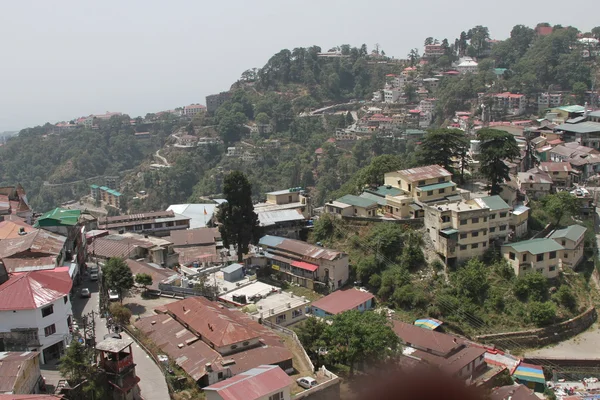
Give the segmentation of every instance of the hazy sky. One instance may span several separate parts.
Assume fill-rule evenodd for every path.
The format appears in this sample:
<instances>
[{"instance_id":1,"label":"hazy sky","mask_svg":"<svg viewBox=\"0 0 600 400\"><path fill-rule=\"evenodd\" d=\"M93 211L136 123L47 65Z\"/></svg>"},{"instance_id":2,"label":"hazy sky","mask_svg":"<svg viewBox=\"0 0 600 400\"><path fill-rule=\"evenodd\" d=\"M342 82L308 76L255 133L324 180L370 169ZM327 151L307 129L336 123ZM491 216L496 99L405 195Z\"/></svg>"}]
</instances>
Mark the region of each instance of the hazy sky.
<instances>
[{"instance_id":1,"label":"hazy sky","mask_svg":"<svg viewBox=\"0 0 600 400\"><path fill-rule=\"evenodd\" d=\"M489 27L492 38L506 38L514 24L534 25L538 22L576 26L584 32L599 24L597 17L597 0L579 0L575 10L559 0L505 0L501 2L488 2L480 0L378 1L296 0L231 0L219 1L191 0L187 1L121 0L86 1L78 0L0 0L0 132L107 111L119 111L135 116L198 102L204 104L206 95L228 89L245 69L263 66L270 56L282 49L317 44L324 49L346 43L357 46L366 43L370 49L378 42L389 57L405 58L410 48L417 47L421 50L425 37L447 38L452 42L462 31L479 24Z\"/></svg>"}]
</instances>

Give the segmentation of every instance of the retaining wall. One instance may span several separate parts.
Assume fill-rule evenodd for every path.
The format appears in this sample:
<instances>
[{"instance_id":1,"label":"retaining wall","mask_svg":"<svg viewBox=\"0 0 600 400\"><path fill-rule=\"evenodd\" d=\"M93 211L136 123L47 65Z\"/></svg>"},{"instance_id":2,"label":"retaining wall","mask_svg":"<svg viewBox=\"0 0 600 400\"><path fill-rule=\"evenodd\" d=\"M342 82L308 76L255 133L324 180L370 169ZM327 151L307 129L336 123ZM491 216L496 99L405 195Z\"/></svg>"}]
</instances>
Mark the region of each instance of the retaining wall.
<instances>
[{"instance_id":1,"label":"retaining wall","mask_svg":"<svg viewBox=\"0 0 600 400\"><path fill-rule=\"evenodd\" d=\"M475 341L482 343L492 343L498 347L506 349L512 349L522 347L539 347L565 340L584 331L592 325L597 320L597 312L593 306L579 315L569 320L543 328L514 332L509 332L494 334L475 336Z\"/></svg>"}]
</instances>

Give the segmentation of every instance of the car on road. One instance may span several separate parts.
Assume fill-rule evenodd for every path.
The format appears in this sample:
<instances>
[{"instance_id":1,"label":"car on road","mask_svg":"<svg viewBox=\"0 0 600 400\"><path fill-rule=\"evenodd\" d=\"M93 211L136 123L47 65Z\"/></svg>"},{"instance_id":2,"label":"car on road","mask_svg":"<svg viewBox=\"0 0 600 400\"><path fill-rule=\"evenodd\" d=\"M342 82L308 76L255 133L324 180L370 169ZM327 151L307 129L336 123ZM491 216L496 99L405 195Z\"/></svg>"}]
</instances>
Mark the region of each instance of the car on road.
<instances>
[{"instance_id":1,"label":"car on road","mask_svg":"<svg viewBox=\"0 0 600 400\"><path fill-rule=\"evenodd\" d=\"M302 387L306 389L309 389L313 387L317 386L317 382L314 378L308 377L302 377L298 379L297 380L297 384Z\"/></svg>"},{"instance_id":2,"label":"car on road","mask_svg":"<svg viewBox=\"0 0 600 400\"><path fill-rule=\"evenodd\" d=\"M98 279L98 274L97 272L94 272L90 273L90 280L93 281L97 281Z\"/></svg>"},{"instance_id":3,"label":"car on road","mask_svg":"<svg viewBox=\"0 0 600 400\"><path fill-rule=\"evenodd\" d=\"M119 295L117 291L113 289L110 289L108 292L110 302L111 301L118 301L119 299Z\"/></svg>"},{"instance_id":4,"label":"car on road","mask_svg":"<svg viewBox=\"0 0 600 400\"><path fill-rule=\"evenodd\" d=\"M91 297L91 293L89 289L87 288L82 288L80 293L80 297L84 298L88 298Z\"/></svg>"}]
</instances>

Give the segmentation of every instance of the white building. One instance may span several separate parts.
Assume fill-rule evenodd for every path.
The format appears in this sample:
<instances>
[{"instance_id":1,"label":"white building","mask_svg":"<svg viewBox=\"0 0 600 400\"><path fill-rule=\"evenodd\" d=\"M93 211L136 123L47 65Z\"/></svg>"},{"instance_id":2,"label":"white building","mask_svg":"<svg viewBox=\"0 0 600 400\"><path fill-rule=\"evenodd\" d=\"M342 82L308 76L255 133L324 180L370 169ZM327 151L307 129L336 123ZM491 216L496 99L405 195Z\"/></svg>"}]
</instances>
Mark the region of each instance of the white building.
<instances>
[{"instance_id":1,"label":"white building","mask_svg":"<svg viewBox=\"0 0 600 400\"><path fill-rule=\"evenodd\" d=\"M461 74L472 73L476 73L478 69L478 63L471 58L469 57L464 57L466 58L462 58L456 68Z\"/></svg>"},{"instance_id":2,"label":"white building","mask_svg":"<svg viewBox=\"0 0 600 400\"><path fill-rule=\"evenodd\" d=\"M5 349L9 351L40 351L40 362L44 364L51 360L58 359L64 352L71 339L70 329L72 321L72 310L69 295L72 286L72 282L68 272L55 270L35 271L8 275L3 267L0 267L0 336L3 340Z\"/></svg>"},{"instance_id":3,"label":"white building","mask_svg":"<svg viewBox=\"0 0 600 400\"><path fill-rule=\"evenodd\" d=\"M387 103L394 103L401 97L402 93L402 91L397 89L389 88L391 89L385 89L383 90L384 96L384 102Z\"/></svg>"},{"instance_id":4,"label":"white building","mask_svg":"<svg viewBox=\"0 0 600 400\"><path fill-rule=\"evenodd\" d=\"M197 114L206 110L206 106L198 104L193 104L191 105L185 106L183 110L183 114L186 116L193 116Z\"/></svg>"}]
</instances>

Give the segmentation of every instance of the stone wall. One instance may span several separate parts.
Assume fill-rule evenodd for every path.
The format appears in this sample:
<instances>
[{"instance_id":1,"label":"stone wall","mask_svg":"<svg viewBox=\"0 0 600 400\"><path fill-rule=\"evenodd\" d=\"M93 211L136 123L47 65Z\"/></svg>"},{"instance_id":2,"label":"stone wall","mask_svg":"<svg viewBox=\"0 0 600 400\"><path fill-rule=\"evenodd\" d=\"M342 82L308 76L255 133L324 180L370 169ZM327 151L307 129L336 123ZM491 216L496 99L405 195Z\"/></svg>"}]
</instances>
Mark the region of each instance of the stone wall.
<instances>
[{"instance_id":1,"label":"stone wall","mask_svg":"<svg viewBox=\"0 0 600 400\"><path fill-rule=\"evenodd\" d=\"M498 347L505 349L512 349L522 347L539 347L562 341L582 332L591 326L597 320L597 314L595 308L591 307L581 314L569 320L543 328L514 332L508 332L495 334L475 336L474 340L481 343L491 343Z\"/></svg>"}]
</instances>

